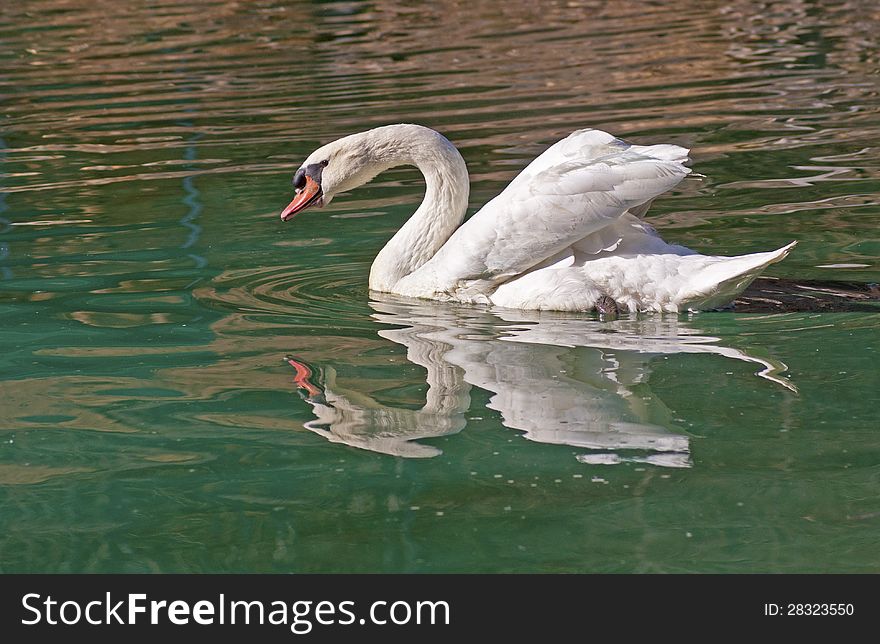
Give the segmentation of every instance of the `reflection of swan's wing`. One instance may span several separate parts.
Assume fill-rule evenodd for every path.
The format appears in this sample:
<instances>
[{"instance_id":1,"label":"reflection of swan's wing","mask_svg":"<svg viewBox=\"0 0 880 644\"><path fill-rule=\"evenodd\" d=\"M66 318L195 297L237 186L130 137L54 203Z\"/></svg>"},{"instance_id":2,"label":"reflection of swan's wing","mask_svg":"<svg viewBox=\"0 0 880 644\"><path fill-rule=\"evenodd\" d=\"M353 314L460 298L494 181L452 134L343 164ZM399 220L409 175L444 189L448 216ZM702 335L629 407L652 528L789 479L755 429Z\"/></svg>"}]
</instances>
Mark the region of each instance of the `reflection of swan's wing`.
<instances>
[{"instance_id":1,"label":"reflection of swan's wing","mask_svg":"<svg viewBox=\"0 0 880 644\"><path fill-rule=\"evenodd\" d=\"M616 360L609 361L596 349L569 350L551 346L491 340L458 347L447 354L447 359L456 361L465 371L465 378L472 384L492 392L489 407L500 412L505 425L525 432L526 438L542 443L563 444L592 449L629 449L688 452L688 437L671 433L666 428L646 421L639 413L644 405L629 404L634 392L613 378ZM643 374L648 360L642 360ZM663 413L653 410L658 417Z\"/></svg>"},{"instance_id":2,"label":"reflection of swan's wing","mask_svg":"<svg viewBox=\"0 0 880 644\"><path fill-rule=\"evenodd\" d=\"M786 371L788 367L780 361L773 361L750 355L737 349L718 345L720 338L698 335L696 331L682 323L677 317L652 317L645 319L621 319L610 322L601 322L579 319L558 319L535 317L536 323L511 330L503 340L572 347L586 346L630 352L650 354L707 353L756 364L762 367L757 375L797 393L797 387L788 380L777 375ZM522 315L499 311L499 316L522 321Z\"/></svg>"},{"instance_id":3,"label":"reflection of swan's wing","mask_svg":"<svg viewBox=\"0 0 880 644\"><path fill-rule=\"evenodd\" d=\"M411 277L416 281L430 276L432 283L453 284L478 292L518 275L613 223L629 209L644 204L679 183L691 171L683 165L688 151L675 145L633 146L599 130L579 130L549 148L520 173L503 192L488 203L456 231L435 256Z\"/></svg>"}]
</instances>

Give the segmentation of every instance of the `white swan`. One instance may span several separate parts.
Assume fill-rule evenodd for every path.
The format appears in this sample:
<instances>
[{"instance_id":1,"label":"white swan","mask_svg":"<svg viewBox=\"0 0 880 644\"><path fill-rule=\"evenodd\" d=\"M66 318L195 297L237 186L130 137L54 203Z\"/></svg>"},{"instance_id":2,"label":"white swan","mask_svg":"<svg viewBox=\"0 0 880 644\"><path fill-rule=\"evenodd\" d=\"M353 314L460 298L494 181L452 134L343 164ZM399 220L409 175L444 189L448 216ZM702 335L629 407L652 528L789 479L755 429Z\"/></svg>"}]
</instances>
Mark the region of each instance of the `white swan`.
<instances>
[{"instance_id":1,"label":"white swan","mask_svg":"<svg viewBox=\"0 0 880 644\"><path fill-rule=\"evenodd\" d=\"M493 305L507 308L570 311L593 311L602 298L611 297L619 308L632 311L676 311L718 308L732 301L765 267L784 258L796 242L775 251L730 257L700 255L689 249L665 243L652 228L640 220L654 198L678 184L691 170L685 166L688 150L674 145L634 146L600 130L582 129L557 142L526 167L502 193L462 224L468 202L469 180L465 162L454 146L440 133L418 125L402 124L381 127L335 140L312 153L294 175L295 197L280 215L284 222L308 207L327 205L335 195L364 184L384 170L399 165L416 165L424 175L427 186L424 202L378 254L369 273L370 289L413 297Z\"/></svg>"}]
</instances>

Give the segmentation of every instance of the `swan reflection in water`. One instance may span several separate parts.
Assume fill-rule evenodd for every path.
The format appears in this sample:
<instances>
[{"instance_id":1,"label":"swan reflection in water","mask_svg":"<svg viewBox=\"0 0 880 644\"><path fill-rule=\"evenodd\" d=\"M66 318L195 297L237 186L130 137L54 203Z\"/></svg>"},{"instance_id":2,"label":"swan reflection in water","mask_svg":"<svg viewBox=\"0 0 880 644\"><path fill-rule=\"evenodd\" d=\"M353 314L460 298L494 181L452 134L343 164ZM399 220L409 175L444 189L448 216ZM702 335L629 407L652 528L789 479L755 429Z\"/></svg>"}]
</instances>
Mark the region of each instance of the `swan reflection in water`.
<instances>
[{"instance_id":1,"label":"swan reflection in water","mask_svg":"<svg viewBox=\"0 0 880 644\"><path fill-rule=\"evenodd\" d=\"M377 331L380 336L406 347L408 360L426 369L426 403L419 409L389 406L360 391L337 384L335 369L327 365L314 370L297 358L287 358L296 371L295 380L317 417L304 426L330 441L385 454L414 458L435 457L443 451L419 440L455 434L465 428L472 386L492 393L488 407L500 413L502 425L523 432L526 439L543 443L567 445L590 451L576 457L586 463L640 462L669 467L691 467L689 437L676 430L670 410L647 388L652 363L658 355L685 353L709 353L758 365L760 377L793 391L795 386L779 375L787 366L719 345L718 338L699 335L685 320L670 316L634 317L608 321L526 311L489 310L438 303L395 299L391 296L371 302L375 321L394 327Z\"/></svg>"}]
</instances>

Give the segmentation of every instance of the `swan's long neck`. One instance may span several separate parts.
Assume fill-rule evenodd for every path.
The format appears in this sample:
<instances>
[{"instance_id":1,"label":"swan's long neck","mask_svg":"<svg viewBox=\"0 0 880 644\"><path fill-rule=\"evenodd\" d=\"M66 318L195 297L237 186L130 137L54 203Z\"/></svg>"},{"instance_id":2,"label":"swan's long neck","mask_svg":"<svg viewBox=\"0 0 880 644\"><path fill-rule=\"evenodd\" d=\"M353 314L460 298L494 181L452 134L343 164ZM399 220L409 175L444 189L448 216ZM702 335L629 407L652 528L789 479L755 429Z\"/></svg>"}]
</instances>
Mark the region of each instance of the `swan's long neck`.
<instances>
[{"instance_id":1,"label":"swan's long neck","mask_svg":"<svg viewBox=\"0 0 880 644\"><path fill-rule=\"evenodd\" d=\"M371 152L379 171L399 165L415 165L423 173L426 184L426 194L421 205L378 254L372 265L369 282L370 289L390 293L401 279L412 273L433 256L462 222L468 203L469 183L466 165L459 152L445 137L430 129L411 124L374 129L381 141Z\"/></svg>"}]
</instances>

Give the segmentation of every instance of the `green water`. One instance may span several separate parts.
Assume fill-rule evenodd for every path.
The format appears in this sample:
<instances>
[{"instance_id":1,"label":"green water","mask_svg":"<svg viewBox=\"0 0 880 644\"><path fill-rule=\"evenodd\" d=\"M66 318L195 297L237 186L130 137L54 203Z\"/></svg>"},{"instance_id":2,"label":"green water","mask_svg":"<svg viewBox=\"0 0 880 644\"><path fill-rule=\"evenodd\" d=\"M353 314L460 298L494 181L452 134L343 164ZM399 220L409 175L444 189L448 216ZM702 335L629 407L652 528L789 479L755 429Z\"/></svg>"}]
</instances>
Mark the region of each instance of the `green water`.
<instances>
[{"instance_id":1,"label":"green water","mask_svg":"<svg viewBox=\"0 0 880 644\"><path fill-rule=\"evenodd\" d=\"M696 178L657 202L648 218L669 239L708 253L750 252L801 243L770 275L880 282L880 93L877 14L871 3L570 3L214 2L46 0L2 3L0 20L0 570L6 572L599 571L603 572L880 571L880 316L876 313L708 314L599 321L592 316L522 314L370 297L366 284L371 259L421 199L421 176L404 168L283 226L277 214L291 197L290 174L317 144L383 123L418 122L441 130L460 147L472 174L471 213L548 144L580 126L600 127L640 143L672 142L691 147ZM297 389L287 354L311 366L320 395Z\"/></svg>"}]
</instances>

